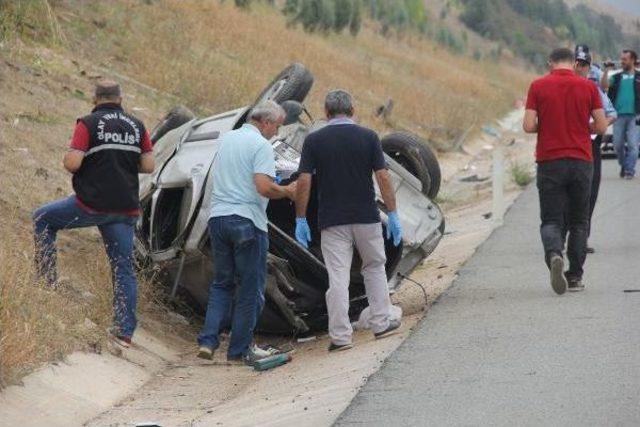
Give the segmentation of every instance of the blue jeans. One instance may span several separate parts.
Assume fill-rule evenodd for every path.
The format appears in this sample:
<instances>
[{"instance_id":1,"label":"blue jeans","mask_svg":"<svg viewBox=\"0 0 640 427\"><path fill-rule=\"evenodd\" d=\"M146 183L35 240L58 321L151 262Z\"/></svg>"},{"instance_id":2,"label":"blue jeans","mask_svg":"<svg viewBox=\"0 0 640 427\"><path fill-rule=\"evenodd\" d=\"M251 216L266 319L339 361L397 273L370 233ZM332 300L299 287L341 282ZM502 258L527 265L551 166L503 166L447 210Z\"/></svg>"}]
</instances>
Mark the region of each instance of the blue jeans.
<instances>
[{"instance_id":1,"label":"blue jeans","mask_svg":"<svg viewBox=\"0 0 640 427\"><path fill-rule=\"evenodd\" d=\"M49 284L53 284L57 279L56 264L56 235L59 230L97 226L102 236L105 247L111 266L113 286L114 321L117 335L128 337L132 336L136 326L136 314L137 284L134 270L133 255L133 240L136 217L114 214L91 214L80 208L77 203L74 195L67 198L54 201L39 208L33 213L35 245L35 257L36 271L40 278L44 278Z\"/></svg>"},{"instance_id":2,"label":"blue jeans","mask_svg":"<svg viewBox=\"0 0 640 427\"><path fill-rule=\"evenodd\" d=\"M214 257L214 280L210 286L208 304L204 326L198 338L199 345L215 349L219 347L219 332L236 297L231 323L231 337L227 354L228 358L239 358L247 353L253 339L253 333L259 316L264 305L264 297L268 243L267 233L255 227L251 220L235 215L214 217L209 220L209 231Z\"/></svg>"},{"instance_id":3,"label":"blue jeans","mask_svg":"<svg viewBox=\"0 0 640 427\"><path fill-rule=\"evenodd\" d=\"M636 116L629 114L618 115L618 118L613 125L613 140L619 164L625 174L634 176L636 163L639 154L640 134L640 126L636 125Z\"/></svg>"}]
</instances>

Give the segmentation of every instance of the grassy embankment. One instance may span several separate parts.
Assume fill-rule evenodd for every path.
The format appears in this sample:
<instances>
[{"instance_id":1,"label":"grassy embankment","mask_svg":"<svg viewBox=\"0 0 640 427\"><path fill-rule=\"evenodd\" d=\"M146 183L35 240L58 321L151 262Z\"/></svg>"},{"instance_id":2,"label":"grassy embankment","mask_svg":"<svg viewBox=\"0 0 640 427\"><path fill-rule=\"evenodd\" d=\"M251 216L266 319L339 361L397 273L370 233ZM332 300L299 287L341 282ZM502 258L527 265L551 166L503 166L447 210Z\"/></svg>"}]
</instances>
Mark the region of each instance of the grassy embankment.
<instances>
[{"instance_id":1,"label":"grassy embankment","mask_svg":"<svg viewBox=\"0 0 640 427\"><path fill-rule=\"evenodd\" d=\"M287 27L282 15L262 5L248 13L217 1L133 1L26 0L21 2L0 2L0 94L0 218L0 385L14 382L44 361L58 359L74 349L100 350L111 315L111 290L108 267L99 236L95 231L63 232L60 236L59 274L69 277L72 286L61 292L47 292L32 282L32 241L30 216L33 209L43 203L70 193L70 181L60 164L75 118L90 110L89 95L92 83L100 75L122 79L126 93L125 103L151 126L171 105L180 102L199 112L215 112L249 103L276 72L294 60L305 64L316 75L316 84L307 104L319 115L323 95L329 88L344 87L356 95L360 120L384 133L392 126L403 127L439 141L442 146L473 123L481 124L509 111L515 98L521 96L529 77L508 65L477 61L449 53L433 43L412 36L381 38L370 23L356 39L346 35L315 36ZM140 311L143 325L166 318L151 283L142 284ZM374 118L374 108L391 98L396 102L391 125Z\"/></svg>"}]
</instances>

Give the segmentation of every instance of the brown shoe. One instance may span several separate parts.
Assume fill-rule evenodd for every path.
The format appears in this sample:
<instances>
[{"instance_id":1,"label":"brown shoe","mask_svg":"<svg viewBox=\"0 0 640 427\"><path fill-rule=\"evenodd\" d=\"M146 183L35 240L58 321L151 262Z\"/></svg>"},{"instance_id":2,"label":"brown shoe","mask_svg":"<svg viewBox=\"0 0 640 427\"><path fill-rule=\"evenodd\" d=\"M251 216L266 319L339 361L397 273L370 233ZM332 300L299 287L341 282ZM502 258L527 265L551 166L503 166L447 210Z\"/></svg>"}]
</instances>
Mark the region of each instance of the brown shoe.
<instances>
[{"instance_id":1,"label":"brown shoe","mask_svg":"<svg viewBox=\"0 0 640 427\"><path fill-rule=\"evenodd\" d=\"M204 346L200 346L196 357L207 360L212 360L213 358L214 351L212 348Z\"/></svg>"}]
</instances>

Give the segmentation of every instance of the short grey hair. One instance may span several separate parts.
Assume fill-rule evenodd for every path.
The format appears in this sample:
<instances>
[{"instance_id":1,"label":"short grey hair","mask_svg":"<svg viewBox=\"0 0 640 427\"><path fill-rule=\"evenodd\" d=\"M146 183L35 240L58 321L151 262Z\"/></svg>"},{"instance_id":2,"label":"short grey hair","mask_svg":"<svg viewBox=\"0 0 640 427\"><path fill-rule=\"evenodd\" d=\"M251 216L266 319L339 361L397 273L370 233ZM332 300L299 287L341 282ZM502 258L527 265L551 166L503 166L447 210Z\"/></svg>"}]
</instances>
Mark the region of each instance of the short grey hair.
<instances>
[{"instance_id":1,"label":"short grey hair","mask_svg":"<svg viewBox=\"0 0 640 427\"><path fill-rule=\"evenodd\" d=\"M260 122L265 122L265 121L273 123L285 117L286 115L285 110L277 103L271 100L269 100L260 103L253 108L250 112L248 118L253 121Z\"/></svg>"},{"instance_id":2,"label":"short grey hair","mask_svg":"<svg viewBox=\"0 0 640 427\"><path fill-rule=\"evenodd\" d=\"M120 85L116 82L112 80L101 80L95 85L94 95L96 99L114 99L118 98L122 96Z\"/></svg>"},{"instance_id":3,"label":"short grey hair","mask_svg":"<svg viewBox=\"0 0 640 427\"><path fill-rule=\"evenodd\" d=\"M336 90L333 90L328 93L325 99L325 107L328 117L334 117L340 115L353 116L353 96L348 92L341 89Z\"/></svg>"}]
</instances>

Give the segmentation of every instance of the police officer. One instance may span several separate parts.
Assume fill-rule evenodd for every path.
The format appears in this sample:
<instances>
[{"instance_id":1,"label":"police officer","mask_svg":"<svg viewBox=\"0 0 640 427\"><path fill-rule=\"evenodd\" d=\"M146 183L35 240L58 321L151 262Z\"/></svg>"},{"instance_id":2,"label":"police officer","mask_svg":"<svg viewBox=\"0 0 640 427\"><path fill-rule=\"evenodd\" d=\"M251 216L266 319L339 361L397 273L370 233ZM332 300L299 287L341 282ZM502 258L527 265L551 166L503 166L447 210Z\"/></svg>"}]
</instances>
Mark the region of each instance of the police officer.
<instances>
[{"instance_id":1,"label":"police officer","mask_svg":"<svg viewBox=\"0 0 640 427\"><path fill-rule=\"evenodd\" d=\"M596 66L592 64L592 56L587 45L577 45L575 51L575 63L574 67L575 73L592 81L599 91L608 125L613 124L617 118L617 113L610 99L600 86L602 71ZM601 166L602 162L601 155L601 151L602 135L592 135L593 173L590 201L590 212L589 235L591 230L591 220L599 192L601 177ZM587 253L594 253L595 251L592 246L587 245ZM584 288L576 289L569 288L569 290L581 290Z\"/></svg>"},{"instance_id":2,"label":"police officer","mask_svg":"<svg viewBox=\"0 0 640 427\"><path fill-rule=\"evenodd\" d=\"M72 181L75 194L40 207L33 214L35 242L35 259L37 276L49 287L55 290L59 285L56 270L55 236L59 230L97 226L101 234L111 266L114 283L114 325L110 332L114 341L124 347L129 347L136 324L137 285L133 264L133 247L134 225L140 212L138 173L151 173L154 169L154 162L149 134L141 121L124 111L121 105L122 97L120 86L115 81L103 80L96 85L94 97L94 108L91 113L77 120L70 147L63 160L64 167L73 175Z\"/></svg>"}]
</instances>

